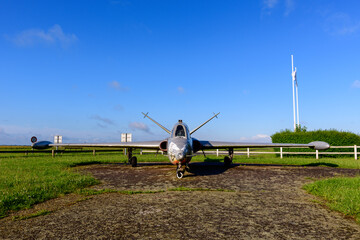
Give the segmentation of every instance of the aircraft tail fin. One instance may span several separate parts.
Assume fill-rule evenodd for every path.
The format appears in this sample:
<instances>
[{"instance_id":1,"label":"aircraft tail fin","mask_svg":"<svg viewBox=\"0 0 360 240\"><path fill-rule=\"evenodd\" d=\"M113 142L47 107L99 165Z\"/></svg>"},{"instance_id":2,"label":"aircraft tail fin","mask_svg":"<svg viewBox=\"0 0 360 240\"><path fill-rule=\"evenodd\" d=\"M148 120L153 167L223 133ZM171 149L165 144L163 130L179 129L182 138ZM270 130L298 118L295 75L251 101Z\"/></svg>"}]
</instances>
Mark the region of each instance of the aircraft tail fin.
<instances>
[{"instance_id":1,"label":"aircraft tail fin","mask_svg":"<svg viewBox=\"0 0 360 240\"><path fill-rule=\"evenodd\" d=\"M166 128L157 122L153 119L148 116L148 113L146 113L146 114L142 112L142 113L144 116L145 119L147 117L148 118L160 127L165 131L170 134L171 134L171 131Z\"/></svg>"},{"instance_id":2,"label":"aircraft tail fin","mask_svg":"<svg viewBox=\"0 0 360 240\"><path fill-rule=\"evenodd\" d=\"M220 113L220 112L216 114L214 114L214 116L209 119L199 126L190 132L190 136L191 135L203 126L214 118L218 116L217 115L221 114Z\"/></svg>"}]
</instances>

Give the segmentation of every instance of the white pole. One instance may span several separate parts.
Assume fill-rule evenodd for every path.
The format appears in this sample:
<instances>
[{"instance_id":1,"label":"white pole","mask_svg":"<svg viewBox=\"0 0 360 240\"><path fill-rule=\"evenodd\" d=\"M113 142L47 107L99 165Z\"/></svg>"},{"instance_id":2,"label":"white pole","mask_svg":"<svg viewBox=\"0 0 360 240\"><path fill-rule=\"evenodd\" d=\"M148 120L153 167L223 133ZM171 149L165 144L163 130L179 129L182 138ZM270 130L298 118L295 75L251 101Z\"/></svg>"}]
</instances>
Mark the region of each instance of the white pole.
<instances>
[{"instance_id":1,"label":"white pole","mask_svg":"<svg viewBox=\"0 0 360 240\"><path fill-rule=\"evenodd\" d=\"M280 154L281 160L283 157L283 149L284 148L280 147Z\"/></svg>"},{"instance_id":2,"label":"white pole","mask_svg":"<svg viewBox=\"0 0 360 240\"><path fill-rule=\"evenodd\" d=\"M293 109L294 125L294 133L296 130L296 123L295 108L295 91L294 86L295 76L294 72L293 59L293 55L291 55L292 65L292 80L293 96Z\"/></svg>"},{"instance_id":3,"label":"white pole","mask_svg":"<svg viewBox=\"0 0 360 240\"><path fill-rule=\"evenodd\" d=\"M354 155L356 161L357 159L357 145L354 145Z\"/></svg>"},{"instance_id":4,"label":"white pole","mask_svg":"<svg viewBox=\"0 0 360 240\"><path fill-rule=\"evenodd\" d=\"M296 66L295 68L295 73L296 89L296 97L297 113L297 124L298 128L300 126L299 121L299 108L298 93L298 85L296 73Z\"/></svg>"},{"instance_id":5,"label":"white pole","mask_svg":"<svg viewBox=\"0 0 360 240\"><path fill-rule=\"evenodd\" d=\"M247 148L247 156L249 159L250 155L250 148Z\"/></svg>"}]
</instances>

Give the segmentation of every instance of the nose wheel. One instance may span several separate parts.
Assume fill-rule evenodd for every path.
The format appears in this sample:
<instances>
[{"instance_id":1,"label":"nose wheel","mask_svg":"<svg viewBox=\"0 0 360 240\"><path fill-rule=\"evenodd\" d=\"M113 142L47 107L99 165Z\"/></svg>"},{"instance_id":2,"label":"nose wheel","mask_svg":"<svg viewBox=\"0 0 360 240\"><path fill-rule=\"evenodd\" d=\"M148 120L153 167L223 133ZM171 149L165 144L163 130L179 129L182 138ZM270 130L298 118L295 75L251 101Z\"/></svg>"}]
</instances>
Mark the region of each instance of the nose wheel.
<instances>
[{"instance_id":1,"label":"nose wheel","mask_svg":"<svg viewBox=\"0 0 360 240\"><path fill-rule=\"evenodd\" d=\"M183 178L184 174L184 171L180 170L177 170L176 175L178 179L179 179Z\"/></svg>"},{"instance_id":2,"label":"nose wheel","mask_svg":"<svg viewBox=\"0 0 360 240\"><path fill-rule=\"evenodd\" d=\"M176 175L178 179L179 179L183 178L185 171L185 167L183 170L182 167L180 164L177 166Z\"/></svg>"}]
</instances>

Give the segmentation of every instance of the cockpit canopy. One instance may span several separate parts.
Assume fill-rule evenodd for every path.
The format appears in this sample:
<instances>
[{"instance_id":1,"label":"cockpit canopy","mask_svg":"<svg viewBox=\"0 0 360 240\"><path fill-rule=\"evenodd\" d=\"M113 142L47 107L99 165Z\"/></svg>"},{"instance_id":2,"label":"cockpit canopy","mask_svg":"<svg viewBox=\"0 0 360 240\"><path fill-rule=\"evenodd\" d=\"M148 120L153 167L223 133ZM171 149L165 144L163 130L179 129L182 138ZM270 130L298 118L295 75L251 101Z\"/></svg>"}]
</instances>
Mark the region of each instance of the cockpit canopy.
<instances>
[{"instance_id":1,"label":"cockpit canopy","mask_svg":"<svg viewBox=\"0 0 360 240\"><path fill-rule=\"evenodd\" d=\"M185 131L183 126L181 125L177 125L177 127L175 133L175 137L185 137Z\"/></svg>"},{"instance_id":2,"label":"cockpit canopy","mask_svg":"<svg viewBox=\"0 0 360 240\"><path fill-rule=\"evenodd\" d=\"M178 123L178 124L174 126L172 133L172 137L179 137L186 138L190 135L188 129L188 127L183 123Z\"/></svg>"}]
</instances>

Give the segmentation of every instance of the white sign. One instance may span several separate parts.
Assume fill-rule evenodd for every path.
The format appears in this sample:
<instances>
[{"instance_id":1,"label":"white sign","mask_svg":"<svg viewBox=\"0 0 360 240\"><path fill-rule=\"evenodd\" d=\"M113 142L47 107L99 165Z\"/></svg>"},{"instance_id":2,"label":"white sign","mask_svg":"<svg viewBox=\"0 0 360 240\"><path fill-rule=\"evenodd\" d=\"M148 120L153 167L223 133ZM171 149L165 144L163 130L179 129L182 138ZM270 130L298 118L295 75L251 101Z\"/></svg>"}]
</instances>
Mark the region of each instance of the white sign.
<instances>
[{"instance_id":1,"label":"white sign","mask_svg":"<svg viewBox=\"0 0 360 240\"><path fill-rule=\"evenodd\" d=\"M62 142L62 136L58 135L54 136L54 143L57 144L61 144Z\"/></svg>"},{"instance_id":2,"label":"white sign","mask_svg":"<svg viewBox=\"0 0 360 240\"><path fill-rule=\"evenodd\" d=\"M132 133L122 133L121 136L121 142L132 142Z\"/></svg>"}]
</instances>

